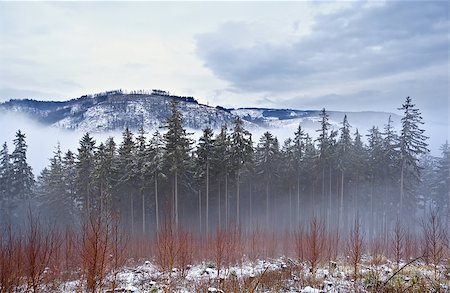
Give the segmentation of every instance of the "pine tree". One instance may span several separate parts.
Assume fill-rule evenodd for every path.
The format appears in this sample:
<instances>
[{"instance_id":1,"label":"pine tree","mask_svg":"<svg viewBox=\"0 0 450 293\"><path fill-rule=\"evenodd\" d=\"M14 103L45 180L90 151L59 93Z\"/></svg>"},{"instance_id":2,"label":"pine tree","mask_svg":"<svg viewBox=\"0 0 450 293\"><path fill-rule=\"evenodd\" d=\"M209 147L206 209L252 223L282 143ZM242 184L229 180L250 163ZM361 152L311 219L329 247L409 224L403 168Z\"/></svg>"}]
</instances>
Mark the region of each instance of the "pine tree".
<instances>
[{"instance_id":1,"label":"pine tree","mask_svg":"<svg viewBox=\"0 0 450 293\"><path fill-rule=\"evenodd\" d=\"M73 212L75 212L75 208L74 204L76 203L77 193L76 195L77 189L77 168L75 160L75 156L72 151L68 150L64 156L62 160L62 167L64 176L63 180L65 188L65 193L71 200L71 204L73 207Z\"/></svg>"},{"instance_id":2,"label":"pine tree","mask_svg":"<svg viewBox=\"0 0 450 293\"><path fill-rule=\"evenodd\" d=\"M447 216L450 218L450 146L447 140L444 145L442 145L440 149L442 153L442 157L439 159L435 174L433 188L433 192L435 200L437 206L446 207L447 211ZM445 211L445 208L441 209ZM450 219L448 221L450 224Z\"/></svg>"},{"instance_id":3,"label":"pine tree","mask_svg":"<svg viewBox=\"0 0 450 293\"><path fill-rule=\"evenodd\" d=\"M218 196L219 226L221 225L221 183L223 178L224 191L225 201L225 223L228 224L228 208L229 204L228 191L228 180L231 167L231 144L230 137L227 132L227 125L222 125L220 133L218 133L214 140L214 144L213 148L214 152L211 163L212 167L212 172L217 179L218 177L219 186L218 190L219 194Z\"/></svg>"},{"instance_id":4,"label":"pine tree","mask_svg":"<svg viewBox=\"0 0 450 293\"><path fill-rule=\"evenodd\" d=\"M344 209L344 200L345 178L345 174L351 166L351 156L352 152L353 144L350 134L350 129L351 127L347 119L347 115L345 115L340 130L340 136L338 144L338 155L337 153L338 161L338 167L340 171L341 175L340 186L341 187L340 194L340 200L338 218L337 226L339 230L340 229L343 217Z\"/></svg>"},{"instance_id":5,"label":"pine tree","mask_svg":"<svg viewBox=\"0 0 450 293\"><path fill-rule=\"evenodd\" d=\"M260 139L255 152L255 162L257 173L263 177L261 182L265 182L266 206L266 227L269 227L269 217L270 195L269 197L270 189L270 185L275 176L277 176L277 165L280 159L279 146L277 138L273 136L270 132L265 132Z\"/></svg>"},{"instance_id":6,"label":"pine tree","mask_svg":"<svg viewBox=\"0 0 450 293\"><path fill-rule=\"evenodd\" d=\"M325 182L325 170L329 164L330 154L330 144L331 144L330 140L329 129L331 125L328 120L329 120L329 116L324 107L320 113L320 122L321 128L315 131L319 132L319 136L316 140L318 143L319 156L318 158L321 169L322 191L322 200L325 200L326 195Z\"/></svg>"},{"instance_id":7,"label":"pine tree","mask_svg":"<svg viewBox=\"0 0 450 293\"><path fill-rule=\"evenodd\" d=\"M361 180L365 175L367 159L367 154L366 150L362 141L362 137L357 128L354 134L353 158L352 175L356 183L356 189L354 197L354 208L355 215L355 219L359 213L360 206L359 201L361 185Z\"/></svg>"},{"instance_id":8,"label":"pine tree","mask_svg":"<svg viewBox=\"0 0 450 293\"><path fill-rule=\"evenodd\" d=\"M75 214L74 198L67 188L66 182L67 174L65 174L65 169L63 163L62 153L59 142L51 159L50 157L50 165L42 171L38 179L38 188L41 199L44 203L44 207L48 209L46 212L52 213L55 218L61 219L62 222L68 223L73 222Z\"/></svg>"},{"instance_id":9,"label":"pine tree","mask_svg":"<svg viewBox=\"0 0 450 293\"><path fill-rule=\"evenodd\" d=\"M179 210L178 185L179 177L186 169L188 163L192 142L188 137L188 135L183 127L183 118L181 113L178 109L178 105L176 101L172 99L171 106L171 114L166 124L167 131L164 135L165 147L165 161L172 176L173 181L174 209L175 226L178 228L179 218Z\"/></svg>"},{"instance_id":10,"label":"pine tree","mask_svg":"<svg viewBox=\"0 0 450 293\"><path fill-rule=\"evenodd\" d=\"M0 152L0 201L10 197L12 174L12 168L10 160L10 156L8 152L8 148L6 142L3 145L2 149Z\"/></svg>"},{"instance_id":11,"label":"pine tree","mask_svg":"<svg viewBox=\"0 0 450 293\"><path fill-rule=\"evenodd\" d=\"M111 197L113 185L113 174L114 154L104 143L100 143L95 152L94 156L95 168L93 172L93 183L95 184L96 198L95 198L99 208L100 212L108 209L109 204L111 201Z\"/></svg>"},{"instance_id":12,"label":"pine tree","mask_svg":"<svg viewBox=\"0 0 450 293\"><path fill-rule=\"evenodd\" d=\"M82 202L83 210L87 213L91 212L91 199L93 191L94 185L93 187L94 158L95 142L91 136L87 132L80 141L80 147L78 148L77 163L77 194Z\"/></svg>"},{"instance_id":13,"label":"pine tree","mask_svg":"<svg viewBox=\"0 0 450 293\"><path fill-rule=\"evenodd\" d=\"M413 189L413 185L418 182L420 173L419 163L419 156L428 153L428 151L426 140L429 138L423 134L424 130L419 127L423 124L421 114L412 102L411 98L407 97L404 104L398 109L404 112L403 116L401 120L402 124L401 134L399 139L401 172L400 179L400 200L399 213L403 216L404 201L405 195L405 190L411 194Z\"/></svg>"},{"instance_id":14,"label":"pine tree","mask_svg":"<svg viewBox=\"0 0 450 293\"><path fill-rule=\"evenodd\" d=\"M150 141L149 152L149 170L153 172L154 187L155 205L155 209L156 229L159 230L159 212L158 183L160 178L165 178L165 174L163 173L164 169L164 160L165 154L164 145L164 141L163 137L159 131L155 131Z\"/></svg>"},{"instance_id":15,"label":"pine tree","mask_svg":"<svg viewBox=\"0 0 450 293\"><path fill-rule=\"evenodd\" d=\"M379 194L375 187L380 185L381 178L383 174L383 161L384 157L383 140L380 132L378 128L374 126L369 130L368 139L368 174L370 178L370 222L369 220L370 227L369 236L373 238L374 232L374 221L382 217L374 217L374 198L375 194ZM384 201L382 197L379 201Z\"/></svg>"},{"instance_id":16,"label":"pine tree","mask_svg":"<svg viewBox=\"0 0 450 293\"><path fill-rule=\"evenodd\" d=\"M298 221L300 213L300 176L297 170L297 161L295 155L295 146L292 142L292 138L287 138L284 142L280 152L280 160L278 163L279 166L282 166L278 171L281 178L282 185L287 186L288 190L289 198L289 219L288 223L293 223L293 209L296 205L298 207L295 211ZM292 190L293 182L297 182L297 205L294 204ZM302 151L302 158L304 154Z\"/></svg>"},{"instance_id":17,"label":"pine tree","mask_svg":"<svg viewBox=\"0 0 450 293\"><path fill-rule=\"evenodd\" d=\"M205 183L205 187L206 207L205 221L206 229L206 233L209 233L209 209L210 187L210 178L211 162L214 151L213 146L214 148L213 130L208 127L203 130L203 134L200 138L197 148L197 153L198 163L197 170L200 171L200 178L204 179Z\"/></svg>"},{"instance_id":18,"label":"pine tree","mask_svg":"<svg viewBox=\"0 0 450 293\"><path fill-rule=\"evenodd\" d=\"M383 146L384 154L382 162L383 168L383 178L385 190L384 193L384 198L385 206L384 210L386 211L387 205L394 206L393 198L389 199L389 195L393 192L389 189L398 178L397 174L400 173L398 166L400 165L399 138L394 129L392 122L391 116L389 116L388 123L384 126L384 130L382 134L383 138Z\"/></svg>"},{"instance_id":19,"label":"pine tree","mask_svg":"<svg viewBox=\"0 0 450 293\"><path fill-rule=\"evenodd\" d=\"M241 118L237 116L234 122L234 127L233 131L231 135L231 146L230 151L231 153L232 167L236 177L236 223L239 227L240 221L240 187L241 177L242 173L246 167L250 164L252 160L253 150L253 146L251 138L251 134L243 126L243 122Z\"/></svg>"},{"instance_id":20,"label":"pine tree","mask_svg":"<svg viewBox=\"0 0 450 293\"><path fill-rule=\"evenodd\" d=\"M133 134L127 127L122 134L122 141L119 147L118 152L117 166L118 174L118 184L120 191L119 198L128 193L130 202L129 206L129 210L130 222L131 233L134 233L134 194L136 190L137 176L138 175L136 165L136 146L134 141Z\"/></svg>"},{"instance_id":21,"label":"pine tree","mask_svg":"<svg viewBox=\"0 0 450 293\"><path fill-rule=\"evenodd\" d=\"M31 195L32 188L34 184L34 177L32 173L32 169L27 162L26 152L27 150L27 146L25 140L25 135L19 130L16 134L16 138L14 139L14 143L15 149L11 155L12 165L11 164L12 169L11 192L13 197L23 199Z\"/></svg>"},{"instance_id":22,"label":"pine tree","mask_svg":"<svg viewBox=\"0 0 450 293\"><path fill-rule=\"evenodd\" d=\"M145 194L148 187L148 183L147 179L151 177L152 173L149 167L149 151L145 135L146 135L144 128L140 127L136 141L136 168L138 180L139 190L141 196L142 220L142 233L145 234L146 232L146 217L145 206L146 208L145 199Z\"/></svg>"},{"instance_id":23,"label":"pine tree","mask_svg":"<svg viewBox=\"0 0 450 293\"><path fill-rule=\"evenodd\" d=\"M301 174L303 171L303 165L304 157L306 146L306 136L299 123L297 130L294 134L295 135L293 141L294 145L293 149L293 153L295 162L295 168L297 184L297 210L296 212L298 217L300 214L300 188Z\"/></svg>"}]
</instances>

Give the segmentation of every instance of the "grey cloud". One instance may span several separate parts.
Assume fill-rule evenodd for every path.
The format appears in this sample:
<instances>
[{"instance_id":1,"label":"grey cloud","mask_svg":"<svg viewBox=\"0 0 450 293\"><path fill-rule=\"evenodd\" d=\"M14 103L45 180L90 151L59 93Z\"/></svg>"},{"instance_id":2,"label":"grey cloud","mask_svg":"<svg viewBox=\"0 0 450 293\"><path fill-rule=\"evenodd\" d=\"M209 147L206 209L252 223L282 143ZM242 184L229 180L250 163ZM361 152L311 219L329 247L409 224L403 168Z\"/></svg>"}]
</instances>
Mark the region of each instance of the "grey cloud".
<instances>
[{"instance_id":1,"label":"grey cloud","mask_svg":"<svg viewBox=\"0 0 450 293\"><path fill-rule=\"evenodd\" d=\"M276 45L259 40L248 46L248 39L245 45L240 45L241 33L247 33L252 25L241 23L225 24L215 32L198 35L196 39L197 53L205 64L216 76L229 82L235 91L282 91L299 90L325 83L375 78L420 69L441 63L448 63L448 32L449 22L448 15L449 5L445 2L386 2L383 6L365 7L360 3L356 3L352 7L332 14L319 15L315 20L311 35L286 43ZM236 34L236 41L228 36Z\"/></svg>"}]
</instances>

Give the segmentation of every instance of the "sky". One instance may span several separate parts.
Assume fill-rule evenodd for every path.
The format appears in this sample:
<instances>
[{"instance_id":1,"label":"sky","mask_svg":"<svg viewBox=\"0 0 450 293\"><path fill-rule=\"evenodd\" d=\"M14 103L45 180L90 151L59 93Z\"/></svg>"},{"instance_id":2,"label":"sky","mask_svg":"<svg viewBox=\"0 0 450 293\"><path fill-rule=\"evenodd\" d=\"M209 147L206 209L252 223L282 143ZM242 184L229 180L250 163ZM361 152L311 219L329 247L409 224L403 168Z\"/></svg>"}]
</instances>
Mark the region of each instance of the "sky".
<instances>
[{"instance_id":1,"label":"sky","mask_svg":"<svg viewBox=\"0 0 450 293\"><path fill-rule=\"evenodd\" d=\"M195 96L201 103L231 107L266 107L355 111L368 110L398 112L406 96L410 96L423 113L425 121L449 126L449 3L445 1L432 1L306 2L293 2L0 2L0 101L16 98L31 98L43 100L65 100L97 92L116 89L164 89L174 94Z\"/></svg>"}]
</instances>

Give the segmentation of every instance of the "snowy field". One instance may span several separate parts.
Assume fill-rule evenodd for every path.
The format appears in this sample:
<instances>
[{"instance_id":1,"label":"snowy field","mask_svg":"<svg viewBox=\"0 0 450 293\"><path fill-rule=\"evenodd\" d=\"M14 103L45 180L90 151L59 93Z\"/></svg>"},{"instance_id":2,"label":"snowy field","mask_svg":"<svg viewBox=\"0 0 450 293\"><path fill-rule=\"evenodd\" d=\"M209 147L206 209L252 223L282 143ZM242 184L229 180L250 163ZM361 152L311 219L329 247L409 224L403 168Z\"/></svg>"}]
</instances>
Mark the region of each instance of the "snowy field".
<instances>
[{"instance_id":1,"label":"snowy field","mask_svg":"<svg viewBox=\"0 0 450 293\"><path fill-rule=\"evenodd\" d=\"M103 292L304 292L361 292L450 292L450 272L449 267L439 266L440 277L436 279L434 273L434 268L420 260L415 261L410 264L400 263L401 270L393 263L385 259L378 260L376 265L373 260L366 256L358 271L358 279L355 286L352 267L340 262L331 262L326 265L319 267L313 276L308 265L289 258L284 258L250 261L245 261L238 265L218 270L213 263L205 262L187 267L183 270L175 268L170 272L163 272L150 261L144 261L141 265L123 267L118 273L107 275ZM61 285L60 292L80 292L83 285L80 281L71 281Z\"/></svg>"}]
</instances>

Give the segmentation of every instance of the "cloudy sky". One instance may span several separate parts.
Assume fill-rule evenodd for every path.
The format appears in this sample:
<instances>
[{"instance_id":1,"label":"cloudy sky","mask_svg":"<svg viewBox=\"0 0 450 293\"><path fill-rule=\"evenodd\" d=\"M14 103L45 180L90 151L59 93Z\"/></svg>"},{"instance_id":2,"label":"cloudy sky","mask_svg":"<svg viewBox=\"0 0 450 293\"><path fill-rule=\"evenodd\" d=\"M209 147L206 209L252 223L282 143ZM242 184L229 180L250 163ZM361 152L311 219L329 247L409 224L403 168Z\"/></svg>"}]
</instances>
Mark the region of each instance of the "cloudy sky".
<instances>
[{"instance_id":1,"label":"cloudy sky","mask_svg":"<svg viewBox=\"0 0 450 293\"><path fill-rule=\"evenodd\" d=\"M371 2L160 2L0 2L0 102L10 98L65 99L106 90L121 88L130 90L159 88L181 95L193 95L203 103L235 107L248 106L342 110L354 111L367 110L396 111L406 96L410 96L423 112L425 118L448 124L449 102L449 5L447 1L389 1Z\"/></svg>"}]
</instances>

